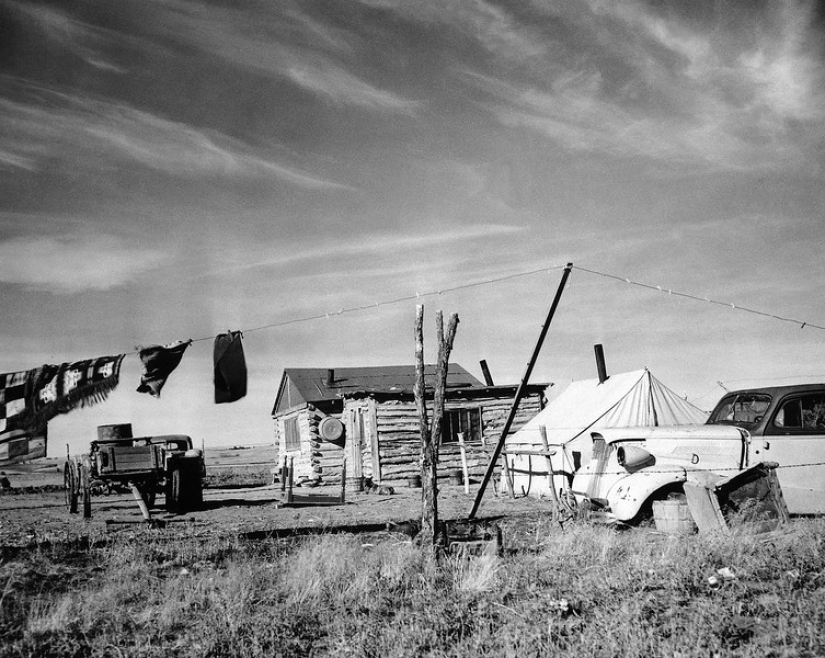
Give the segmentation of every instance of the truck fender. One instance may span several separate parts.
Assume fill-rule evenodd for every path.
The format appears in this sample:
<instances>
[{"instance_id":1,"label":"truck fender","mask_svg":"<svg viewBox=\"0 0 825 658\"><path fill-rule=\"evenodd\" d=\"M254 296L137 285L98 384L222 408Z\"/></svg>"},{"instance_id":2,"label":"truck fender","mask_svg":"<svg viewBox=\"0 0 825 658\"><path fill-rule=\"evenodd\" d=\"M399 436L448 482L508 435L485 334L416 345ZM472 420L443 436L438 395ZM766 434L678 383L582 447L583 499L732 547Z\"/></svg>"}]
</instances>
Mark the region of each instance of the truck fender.
<instances>
[{"instance_id":1,"label":"truck fender","mask_svg":"<svg viewBox=\"0 0 825 658\"><path fill-rule=\"evenodd\" d=\"M611 511L616 518L621 521L629 521L636 517L641 510L643 505L658 491L664 488L683 483L687 480L686 468L674 465L658 464L654 467L646 468L632 473L616 482L608 491L607 498Z\"/></svg>"}]
</instances>

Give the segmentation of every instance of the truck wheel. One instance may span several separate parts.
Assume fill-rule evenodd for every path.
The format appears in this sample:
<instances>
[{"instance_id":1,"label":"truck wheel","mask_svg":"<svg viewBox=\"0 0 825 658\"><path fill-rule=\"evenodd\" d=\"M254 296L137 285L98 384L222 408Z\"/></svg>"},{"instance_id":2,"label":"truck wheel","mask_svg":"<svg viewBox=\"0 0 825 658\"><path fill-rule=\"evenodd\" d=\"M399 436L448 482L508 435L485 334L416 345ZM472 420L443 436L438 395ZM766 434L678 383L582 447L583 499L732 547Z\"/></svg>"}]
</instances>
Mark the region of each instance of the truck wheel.
<instances>
[{"instance_id":1,"label":"truck wheel","mask_svg":"<svg viewBox=\"0 0 825 658\"><path fill-rule=\"evenodd\" d=\"M64 488L65 498L69 513L74 514L78 513L78 496L73 466L71 462L66 462L64 469Z\"/></svg>"},{"instance_id":2,"label":"truck wheel","mask_svg":"<svg viewBox=\"0 0 825 658\"><path fill-rule=\"evenodd\" d=\"M200 461L196 459L186 459L183 464L185 476L183 485L185 493L185 502L187 511L197 510L201 508L203 504L203 480Z\"/></svg>"},{"instance_id":3,"label":"truck wheel","mask_svg":"<svg viewBox=\"0 0 825 658\"><path fill-rule=\"evenodd\" d=\"M179 466L175 466L170 472L166 488L166 510L171 513L178 513L182 512L182 502L181 498L182 488L182 474Z\"/></svg>"}]
</instances>

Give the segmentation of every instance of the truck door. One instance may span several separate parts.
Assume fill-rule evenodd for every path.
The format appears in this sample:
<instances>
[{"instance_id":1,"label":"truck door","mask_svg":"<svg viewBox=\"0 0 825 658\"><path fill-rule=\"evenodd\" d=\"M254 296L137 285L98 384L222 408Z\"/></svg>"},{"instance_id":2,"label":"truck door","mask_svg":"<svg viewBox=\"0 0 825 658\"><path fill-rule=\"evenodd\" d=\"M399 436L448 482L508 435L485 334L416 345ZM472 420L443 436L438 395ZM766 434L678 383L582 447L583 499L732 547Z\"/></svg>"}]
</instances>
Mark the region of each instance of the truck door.
<instances>
[{"instance_id":1,"label":"truck door","mask_svg":"<svg viewBox=\"0 0 825 658\"><path fill-rule=\"evenodd\" d=\"M766 426L763 437L753 437L751 448L753 455L751 462L770 461L779 463L777 474L789 511L795 514L825 513L825 390L787 395L779 404L776 411Z\"/></svg>"}]
</instances>

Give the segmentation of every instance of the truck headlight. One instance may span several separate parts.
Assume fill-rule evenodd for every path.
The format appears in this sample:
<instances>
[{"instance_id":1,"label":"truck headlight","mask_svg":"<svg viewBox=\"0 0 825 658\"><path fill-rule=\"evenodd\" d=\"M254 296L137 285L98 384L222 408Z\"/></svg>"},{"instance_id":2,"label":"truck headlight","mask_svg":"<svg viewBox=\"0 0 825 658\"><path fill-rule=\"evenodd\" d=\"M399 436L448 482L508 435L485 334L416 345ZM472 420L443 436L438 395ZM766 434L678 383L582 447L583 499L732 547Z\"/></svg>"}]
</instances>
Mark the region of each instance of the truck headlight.
<instances>
[{"instance_id":1,"label":"truck headlight","mask_svg":"<svg viewBox=\"0 0 825 658\"><path fill-rule=\"evenodd\" d=\"M617 460L620 466L624 467L627 471L631 473L656 463L655 457L647 451L637 446L620 446L617 450Z\"/></svg>"}]
</instances>

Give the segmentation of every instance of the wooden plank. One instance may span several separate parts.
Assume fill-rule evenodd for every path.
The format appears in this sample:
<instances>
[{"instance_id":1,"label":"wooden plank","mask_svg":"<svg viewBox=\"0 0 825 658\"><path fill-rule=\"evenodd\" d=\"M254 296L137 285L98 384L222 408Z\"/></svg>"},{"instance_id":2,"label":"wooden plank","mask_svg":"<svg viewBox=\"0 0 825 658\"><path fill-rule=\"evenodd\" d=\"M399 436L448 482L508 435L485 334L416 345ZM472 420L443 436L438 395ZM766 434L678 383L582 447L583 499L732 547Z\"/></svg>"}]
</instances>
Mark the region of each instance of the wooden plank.
<instances>
[{"instance_id":1,"label":"wooden plank","mask_svg":"<svg viewBox=\"0 0 825 658\"><path fill-rule=\"evenodd\" d=\"M466 494L470 494L469 487L469 482L468 465L463 433L457 433L458 442L460 447L464 489Z\"/></svg>"},{"instance_id":2,"label":"wooden plank","mask_svg":"<svg viewBox=\"0 0 825 658\"><path fill-rule=\"evenodd\" d=\"M377 413L377 404L375 400L371 398L368 401L368 424L367 424L370 448L372 460L372 475L374 483L380 483L382 474L379 444L379 439Z\"/></svg>"},{"instance_id":3,"label":"wooden plank","mask_svg":"<svg viewBox=\"0 0 825 658\"><path fill-rule=\"evenodd\" d=\"M558 511L559 497L555 487L553 469L550 453L545 455L548 477L548 485L551 490L556 507L556 512ZM540 435L543 449L542 452L549 453L550 452L545 425L540 425ZM551 453L555 455L555 450Z\"/></svg>"},{"instance_id":4,"label":"wooden plank","mask_svg":"<svg viewBox=\"0 0 825 658\"><path fill-rule=\"evenodd\" d=\"M690 512L700 533L712 533L731 534L723 515L714 489L708 487L702 484L688 481L683 486Z\"/></svg>"}]
</instances>

